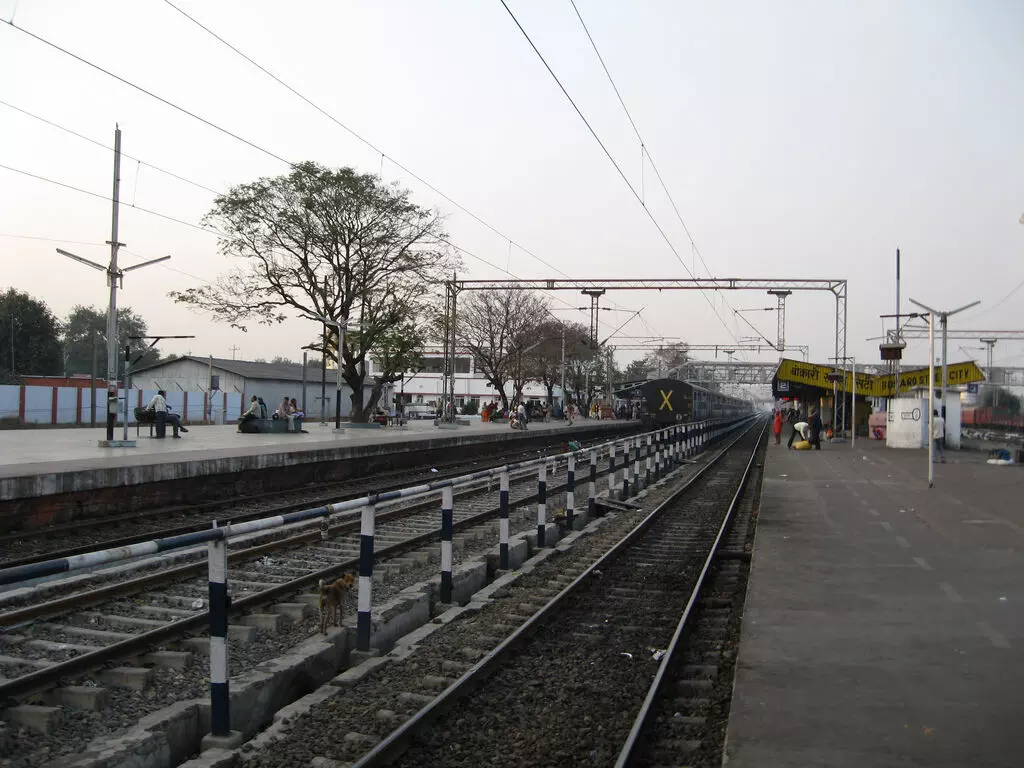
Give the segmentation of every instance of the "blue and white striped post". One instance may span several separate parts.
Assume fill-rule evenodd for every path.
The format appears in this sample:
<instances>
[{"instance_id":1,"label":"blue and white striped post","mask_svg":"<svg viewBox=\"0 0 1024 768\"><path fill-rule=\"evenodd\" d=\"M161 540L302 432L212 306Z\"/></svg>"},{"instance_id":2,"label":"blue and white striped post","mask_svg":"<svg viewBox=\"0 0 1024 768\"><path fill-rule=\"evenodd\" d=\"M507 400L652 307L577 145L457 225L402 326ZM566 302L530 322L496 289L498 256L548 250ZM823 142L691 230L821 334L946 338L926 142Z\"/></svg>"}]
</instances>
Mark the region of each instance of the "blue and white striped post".
<instances>
[{"instance_id":1,"label":"blue and white striped post","mask_svg":"<svg viewBox=\"0 0 1024 768\"><path fill-rule=\"evenodd\" d=\"M616 465L615 461L616 451L616 446L613 442L609 448L609 464L608 483L609 499L615 499L617 484L616 477Z\"/></svg>"},{"instance_id":2,"label":"blue and white striped post","mask_svg":"<svg viewBox=\"0 0 1024 768\"><path fill-rule=\"evenodd\" d=\"M453 552L452 548L453 526L453 493L451 485L442 488L441 531L441 570L440 599L442 603L452 603L452 570Z\"/></svg>"},{"instance_id":3,"label":"blue and white striped post","mask_svg":"<svg viewBox=\"0 0 1024 768\"><path fill-rule=\"evenodd\" d=\"M638 494L640 490L640 454L641 438L637 437L634 441L633 451L634 455L633 468L633 484L632 491L634 496Z\"/></svg>"},{"instance_id":4,"label":"blue and white striped post","mask_svg":"<svg viewBox=\"0 0 1024 768\"><path fill-rule=\"evenodd\" d=\"M679 462L680 438L681 428L677 425L672 430L671 453L671 462L673 466L678 466Z\"/></svg>"},{"instance_id":5,"label":"blue and white striped post","mask_svg":"<svg viewBox=\"0 0 1024 768\"><path fill-rule=\"evenodd\" d=\"M589 460L589 479L588 502L588 514L591 519L596 515L596 492L597 470L597 452L591 449Z\"/></svg>"},{"instance_id":6,"label":"blue and white striped post","mask_svg":"<svg viewBox=\"0 0 1024 768\"><path fill-rule=\"evenodd\" d=\"M210 657L211 732L215 736L229 736L231 731L230 720L229 675L228 648L227 643L229 601L227 579L227 549L225 537L208 542L209 579ZM213 520L213 527L217 529L217 523Z\"/></svg>"},{"instance_id":7,"label":"blue and white striped post","mask_svg":"<svg viewBox=\"0 0 1024 768\"><path fill-rule=\"evenodd\" d=\"M569 531L574 530L575 504L575 454L569 454L567 461L567 480L566 503L566 515L567 527Z\"/></svg>"},{"instance_id":8,"label":"blue and white striped post","mask_svg":"<svg viewBox=\"0 0 1024 768\"><path fill-rule=\"evenodd\" d=\"M509 570L509 473L503 470L500 474L500 516L499 569L504 570Z\"/></svg>"},{"instance_id":9,"label":"blue and white striped post","mask_svg":"<svg viewBox=\"0 0 1024 768\"><path fill-rule=\"evenodd\" d=\"M654 477L656 482L661 478L661 460L662 438L662 433L660 432L655 435L654 442Z\"/></svg>"},{"instance_id":10,"label":"blue and white striped post","mask_svg":"<svg viewBox=\"0 0 1024 768\"><path fill-rule=\"evenodd\" d=\"M546 546L546 485L547 467L545 463L541 463L538 470L538 491L537 520L537 547L541 548Z\"/></svg>"},{"instance_id":11,"label":"blue and white striped post","mask_svg":"<svg viewBox=\"0 0 1024 768\"><path fill-rule=\"evenodd\" d=\"M652 482L652 438L649 434L646 439L646 466L645 487L649 487Z\"/></svg>"},{"instance_id":12,"label":"blue and white striped post","mask_svg":"<svg viewBox=\"0 0 1024 768\"><path fill-rule=\"evenodd\" d=\"M372 577L374 554L375 516L375 506L370 504L363 507L361 511L357 617L356 648L360 651L369 651L371 638Z\"/></svg>"}]
</instances>

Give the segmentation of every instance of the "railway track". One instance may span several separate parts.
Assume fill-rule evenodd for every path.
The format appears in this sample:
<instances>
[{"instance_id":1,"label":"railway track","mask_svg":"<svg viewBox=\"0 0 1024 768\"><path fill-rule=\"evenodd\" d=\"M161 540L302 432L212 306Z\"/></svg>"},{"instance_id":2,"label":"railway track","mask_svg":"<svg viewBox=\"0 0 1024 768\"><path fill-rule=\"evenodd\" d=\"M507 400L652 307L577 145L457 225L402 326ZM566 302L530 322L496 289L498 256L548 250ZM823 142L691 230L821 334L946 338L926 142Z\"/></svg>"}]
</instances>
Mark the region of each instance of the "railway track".
<instances>
[{"instance_id":1,"label":"railway track","mask_svg":"<svg viewBox=\"0 0 1024 768\"><path fill-rule=\"evenodd\" d=\"M705 663L680 664L681 639L696 607L709 622L718 603L701 595L717 556L742 562L746 551L728 537L732 514L743 504L764 438L764 423L759 421L710 464L670 496L604 555L581 570L562 572L497 621L489 620L463 648L450 649L437 674L425 675L396 696L391 707L380 710L377 718L392 721L383 740L372 733L345 734L348 752L331 756L349 761L359 754L358 746L373 747L356 759L355 766L416 765L474 766L491 762L526 766L563 764L628 765L638 740L665 711L651 703L661 702L667 681L691 694L707 689ZM645 764L655 764L675 748L699 742L672 729ZM701 715L687 715L684 722L696 726ZM678 752L669 764L681 765Z\"/></svg>"},{"instance_id":2,"label":"railway track","mask_svg":"<svg viewBox=\"0 0 1024 768\"><path fill-rule=\"evenodd\" d=\"M205 630L208 620L205 546L192 553L195 561L80 591L70 589L52 600L22 605L0 614L0 700L9 701L50 689L61 681L90 674L123 658L139 659L139 665L121 675L137 677L141 686L153 679L146 667L183 665L183 653L205 650L204 638L190 637ZM308 590L319 580L358 566L359 522L350 517L324 531L315 522L280 539L234 549L229 555L232 598L230 635L239 646L250 642L260 629L277 630L282 623L301 623L310 618L318 598ZM433 546L440 534L438 504L434 497L377 507L377 568L386 571L429 565L438 558ZM496 480L485 480L458 493L453 528L466 539L476 539L499 511ZM534 500L537 494L536 469L512 476L509 499L512 507ZM563 463L548 471L548 492L555 493L565 487L567 474ZM518 522L529 529L536 520L534 511L527 509ZM607 453L598 456L599 478L608 473ZM55 581L43 594L53 594L67 582ZM88 684L103 683L103 675L85 680ZM91 573L83 577L88 586L99 576ZM487 534L493 546L497 538L493 529Z\"/></svg>"},{"instance_id":3,"label":"railway track","mask_svg":"<svg viewBox=\"0 0 1024 768\"><path fill-rule=\"evenodd\" d=\"M558 439L539 446L473 461L462 459L446 462L433 462L414 467L376 473L372 476L301 488L241 496L202 503L146 510L15 532L0 535L0 568L10 568L98 550L125 546L153 539L179 536L208 528L214 518L223 525L242 522L363 496L370 492L381 492L422 482L460 476L471 470L534 458L537 454L557 449L562 441ZM168 520L176 522L168 527Z\"/></svg>"}]
</instances>

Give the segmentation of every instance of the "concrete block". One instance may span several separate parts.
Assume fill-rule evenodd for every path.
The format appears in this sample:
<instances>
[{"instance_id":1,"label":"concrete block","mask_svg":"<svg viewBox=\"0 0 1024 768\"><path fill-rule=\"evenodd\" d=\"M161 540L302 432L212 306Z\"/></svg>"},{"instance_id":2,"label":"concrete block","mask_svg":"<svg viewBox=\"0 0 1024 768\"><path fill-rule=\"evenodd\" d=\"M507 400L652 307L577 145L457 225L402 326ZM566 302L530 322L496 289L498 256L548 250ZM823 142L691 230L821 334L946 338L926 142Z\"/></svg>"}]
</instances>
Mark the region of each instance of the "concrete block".
<instances>
[{"instance_id":1,"label":"concrete block","mask_svg":"<svg viewBox=\"0 0 1024 768\"><path fill-rule=\"evenodd\" d=\"M100 711L106 706L109 699L109 692L106 688L95 686L69 686L56 689L48 693L46 697L49 703L56 705L61 705L85 711Z\"/></svg>"},{"instance_id":2,"label":"concrete block","mask_svg":"<svg viewBox=\"0 0 1024 768\"><path fill-rule=\"evenodd\" d=\"M191 662L193 655L191 652L183 651L155 651L143 656L141 660L142 664L147 664L160 667L182 670L187 668Z\"/></svg>"},{"instance_id":3,"label":"concrete block","mask_svg":"<svg viewBox=\"0 0 1024 768\"><path fill-rule=\"evenodd\" d=\"M300 602L276 603L273 608L274 612L282 615L294 622L299 622L311 615L319 608L319 595L312 595L315 600L312 605L304 599Z\"/></svg>"},{"instance_id":4,"label":"concrete block","mask_svg":"<svg viewBox=\"0 0 1024 768\"><path fill-rule=\"evenodd\" d=\"M212 734L208 734L203 737L200 744L200 751L202 752L211 749L235 750L245 741L244 735L239 731L232 730L227 735L219 736Z\"/></svg>"},{"instance_id":5,"label":"concrete block","mask_svg":"<svg viewBox=\"0 0 1024 768\"><path fill-rule=\"evenodd\" d=\"M295 601L308 605L311 610L315 611L319 609L319 595L315 593L305 593L295 596Z\"/></svg>"},{"instance_id":6,"label":"concrete block","mask_svg":"<svg viewBox=\"0 0 1024 768\"><path fill-rule=\"evenodd\" d=\"M320 756L316 756L310 761L309 766L311 768L350 768L351 763L341 761Z\"/></svg>"},{"instance_id":7,"label":"concrete block","mask_svg":"<svg viewBox=\"0 0 1024 768\"><path fill-rule=\"evenodd\" d=\"M217 747L207 750L198 756L179 765L178 768L235 768L238 761L236 751L232 749L225 749Z\"/></svg>"},{"instance_id":8,"label":"concrete block","mask_svg":"<svg viewBox=\"0 0 1024 768\"><path fill-rule=\"evenodd\" d=\"M245 625L273 632L279 631L285 624L285 617L281 614L249 614L240 619L241 623Z\"/></svg>"},{"instance_id":9,"label":"concrete block","mask_svg":"<svg viewBox=\"0 0 1024 768\"><path fill-rule=\"evenodd\" d=\"M102 671L99 676L102 681L112 687L143 691L153 683L154 673L152 669L140 667L119 667Z\"/></svg>"},{"instance_id":10,"label":"concrete block","mask_svg":"<svg viewBox=\"0 0 1024 768\"><path fill-rule=\"evenodd\" d=\"M228 625L228 637L244 645L252 642L256 639L257 633L256 627L243 625Z\"/></svg>"},{"instance_id":11,"label":"concrete block","mask_svg":"<svg viewBox=\"0 0 1024 768\"><path fill-rule=\"evenodd\" d=\"M209 638L205 637L190 637L181 641L181 643L184 647L188 648L190 652L207 656L209 655Z\"/></svg>"},{"instance_id":12,"label":"concrete block","mask_svg":"<svg viewBox=\"0 0 1024 768\"><path fill-rule=\"evenodd\" d=\"M26 727L43 734L49 734L54 732L62 726L62 712L59 707L31 705L19 705L8 708L4 711L4 718L9 722Z\"/></svg>"}]
</instances>

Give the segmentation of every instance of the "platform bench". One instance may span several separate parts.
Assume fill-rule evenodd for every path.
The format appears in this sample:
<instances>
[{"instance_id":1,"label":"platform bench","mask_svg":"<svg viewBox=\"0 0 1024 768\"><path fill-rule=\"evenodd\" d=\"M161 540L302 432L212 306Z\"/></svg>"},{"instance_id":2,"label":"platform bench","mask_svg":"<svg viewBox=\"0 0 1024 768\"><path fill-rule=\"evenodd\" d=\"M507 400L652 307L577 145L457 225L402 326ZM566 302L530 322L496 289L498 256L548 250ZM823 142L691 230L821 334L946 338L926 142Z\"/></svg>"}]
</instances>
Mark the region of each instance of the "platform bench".
<instances>
[{"instance_id":1,"label":"platform bench","mask_svg":"<svg viewBox=\"0 0 1024 768\"><path fill-rule=\"evenodd\" d=\"M302 427L303 422L301 418L295 418L293 422L295 429L289 430L289 419L252 419L245 421L240 424L240 432L248 434L265 434L276 433L303 434Z\"/></svg>"},{"instance_id":2,"label":"platform bench","mask_svg":"<svg viewBox=\"0 0 1024 768\"><path fill-rule=\"evenodd\" d=\"M150 438L154 437L154 431L156 424L156 412L143 407L135 407L134 412L136 423L136 434L139 435L140 425L148 425Z\"/></svg>"}]
</instances>

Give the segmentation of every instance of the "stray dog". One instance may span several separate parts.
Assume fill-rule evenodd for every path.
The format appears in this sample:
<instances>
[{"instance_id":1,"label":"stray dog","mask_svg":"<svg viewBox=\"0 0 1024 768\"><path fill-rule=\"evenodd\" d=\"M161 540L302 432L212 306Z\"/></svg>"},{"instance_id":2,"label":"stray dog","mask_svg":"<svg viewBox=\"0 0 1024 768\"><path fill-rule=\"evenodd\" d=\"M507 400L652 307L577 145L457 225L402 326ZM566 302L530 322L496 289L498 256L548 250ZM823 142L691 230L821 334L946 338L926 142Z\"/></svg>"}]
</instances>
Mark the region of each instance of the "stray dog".
<instances>
[{"instance_id":1,"label":"stray dog","mask_svg":"<svg viewBox=\"0 0 1024 768\"><path fill-rule=\"evenodd\" d=\"M355 577L351 574L346 574L334 582L328 583L321 579L319 585L320 633L326 634L328 622L333 619L334 626L341 626L343 607L343 602L349 591L355 583Z\"/></svg>"}]
</instances>

